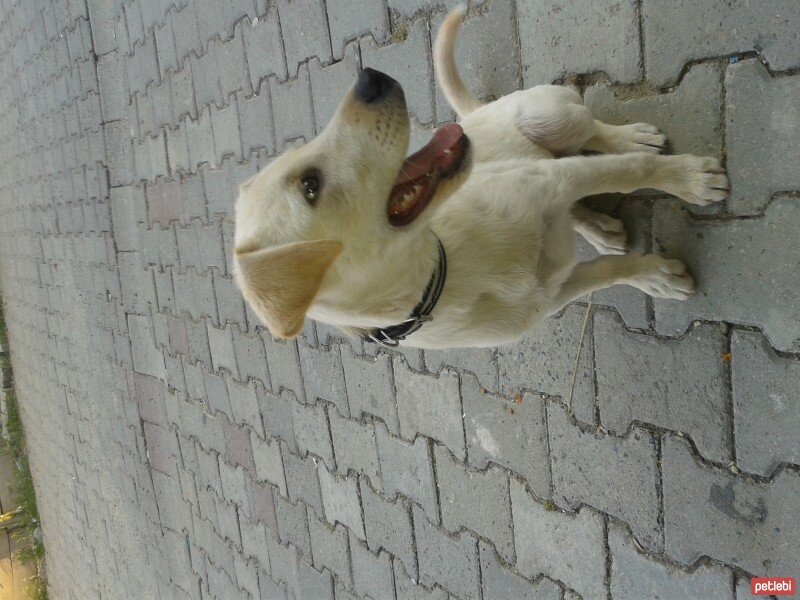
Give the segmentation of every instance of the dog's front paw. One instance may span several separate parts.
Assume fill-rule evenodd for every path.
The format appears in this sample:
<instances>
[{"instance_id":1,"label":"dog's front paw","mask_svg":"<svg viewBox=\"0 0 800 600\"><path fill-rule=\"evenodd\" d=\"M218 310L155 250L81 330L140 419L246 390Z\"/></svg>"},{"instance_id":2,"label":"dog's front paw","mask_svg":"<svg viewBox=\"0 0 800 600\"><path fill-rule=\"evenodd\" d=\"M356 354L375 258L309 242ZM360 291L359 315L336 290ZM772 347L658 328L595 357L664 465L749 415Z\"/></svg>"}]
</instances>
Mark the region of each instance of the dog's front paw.
<instances>
[{"instance_id":1,"label":"dog's front paw","mask_svg":"<svg viewBox=\"0 0 800 600\"><path fill-rule=\"evenodd\" d=\"M641 271L631 280L631 285L654 297L671 299L686 300L694 294L695 290L694 280L688 273L685 266L681 261L668 259L653 254L641 255Z\"/></svg>"},{"instance_id":2,"label":"dog's front paw","mask_svg":"<svg viewBox=\"0 0 800 600\"><path fill-rule=\"evenodd\" d=\"M665 186L665 190L692 204L704 206L720 201L728 197L730 188L727 176L718 159L710 157L700 157L692 155L674 156L673 171L670 175L670 180Z\"/></svg>"}]
</instances>

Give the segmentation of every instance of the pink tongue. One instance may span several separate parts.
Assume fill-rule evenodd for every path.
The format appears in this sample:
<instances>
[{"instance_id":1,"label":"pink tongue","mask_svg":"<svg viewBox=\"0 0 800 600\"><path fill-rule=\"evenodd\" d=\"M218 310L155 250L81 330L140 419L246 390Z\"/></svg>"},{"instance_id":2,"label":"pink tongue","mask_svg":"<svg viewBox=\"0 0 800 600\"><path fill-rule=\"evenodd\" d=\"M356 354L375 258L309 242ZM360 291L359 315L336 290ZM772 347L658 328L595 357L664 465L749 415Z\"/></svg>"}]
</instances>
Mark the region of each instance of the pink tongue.
<instances>
[{"instance_id":1,"label":"pink tongue","mask_svg":"<svg viewBox=\"0 0 800 600\"><path fill-rule=\"evenodd\" d=\"M437 129L429 143L411 156L407 158L402 168L395 185L397 185L420 178L432 170L437 160L443 158L445 150L451 150L456 147L463 135L463 130L459 124L446 124Z\"/></svg>"}]
</instances>

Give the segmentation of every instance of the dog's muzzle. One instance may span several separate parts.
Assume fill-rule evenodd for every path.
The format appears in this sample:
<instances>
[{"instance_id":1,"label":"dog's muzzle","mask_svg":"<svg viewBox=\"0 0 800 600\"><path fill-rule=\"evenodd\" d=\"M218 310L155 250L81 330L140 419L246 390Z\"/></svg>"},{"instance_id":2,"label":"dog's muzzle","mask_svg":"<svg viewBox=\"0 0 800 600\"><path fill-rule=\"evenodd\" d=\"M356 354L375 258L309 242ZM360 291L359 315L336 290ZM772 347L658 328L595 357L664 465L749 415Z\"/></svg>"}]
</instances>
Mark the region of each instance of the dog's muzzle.
<instances>
[{"instance_id":1,"label":"dog's muzzle","mask_svg":"<svg viewBox=\"0 0 800 600\"><path fill-rule=\"evenodd\" d=\"M356 96L363 102L369 104L376 103L402 90L400 84L395 80L382 72L369 68L365 68L359 75L356 85Z\"/></svg>"}]
</instances>

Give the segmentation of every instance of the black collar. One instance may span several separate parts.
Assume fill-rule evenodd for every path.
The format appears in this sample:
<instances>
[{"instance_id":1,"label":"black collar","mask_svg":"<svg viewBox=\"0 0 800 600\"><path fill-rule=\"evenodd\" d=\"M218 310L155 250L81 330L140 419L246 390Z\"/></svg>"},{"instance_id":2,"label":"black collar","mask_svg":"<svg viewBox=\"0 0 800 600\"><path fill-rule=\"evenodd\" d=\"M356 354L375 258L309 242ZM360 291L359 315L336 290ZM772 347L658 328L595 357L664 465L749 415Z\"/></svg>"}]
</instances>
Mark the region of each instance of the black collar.
<instances>
[{"instance_id":1,"label":"black collar","mask_svg":"<svg viewBox=\"0 0 800 600\"><path fill-rule=\"evenodd\" d=\"M421 300L414 308L408 318L399 324L383 328L377 328L365 331L361 336L364 341L374 342L386 347L396 347L410 335L420 329L425 322L432 320L431 314L440 298L447 277L447 260L445 251L441 241L437 236L439 256L438 264L432 274Z\"/></svg>"}]
</instances>

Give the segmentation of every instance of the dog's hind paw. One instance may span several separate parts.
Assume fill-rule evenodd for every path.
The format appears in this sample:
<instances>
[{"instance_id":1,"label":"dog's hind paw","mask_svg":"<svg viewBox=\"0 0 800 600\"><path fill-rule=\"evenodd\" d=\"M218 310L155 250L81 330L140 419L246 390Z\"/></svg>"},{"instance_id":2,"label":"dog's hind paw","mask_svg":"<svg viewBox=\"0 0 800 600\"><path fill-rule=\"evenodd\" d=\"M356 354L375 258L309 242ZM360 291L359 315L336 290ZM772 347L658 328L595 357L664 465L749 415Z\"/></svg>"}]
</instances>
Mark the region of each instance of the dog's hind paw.
<instances>
[{"instance_id":1,"label":"dog's hind paw","mask_svg":"<svg viewBox=\"0 0 800 600\"><path fill-rule=\"evenodd\" d=\"M697 205L704 206L721 201L728 197L730 190L728 178L718 159L711 157L700 157L686 154L673 157L672 171L669 175L670 182L663 189L677 196L687 202Z\"/></svg>"},{"instance_id":2,"label":"dog's hind paw","mask_svg":"<svg viewBox=\"0 0 800 600\"><path fill-rule=\"evenodd\" d=\"M617 143L617 150L620 153L639 152L646 152L656 154L660 153L664 150L667 139L665 135L660 132L658 128L647 123L637 123L629 125L620 126L618 130L619 134L619 139Z\"/></svg>"},{"instance_id":3,"label":"dog's hind paw","mask_svg":"<svg viewBox=\"0 0 800 600\"><path fill-rule=\"evenodd\" d=\"M596 250L600 255L617 255L624 254L627 250L627 235L624 228L624 224L620 220L601 213L593 213L591 220L581 221L578 231Z\"/></svg>"},{"instance_id":4,"label":"dog's hind paw","mask_svg":"<svg viewBox=\"0 0 800 600\"><path fill-rule=\"evenodd\" d=\"M651 296L658 298L685 300L692 296L695 291L695 284L693 278L688 273L685 266L681 261L668 259L653 254L641 255L642 265L642 271L631 279L630 284Z\"/></svg>"}]
</instances>

